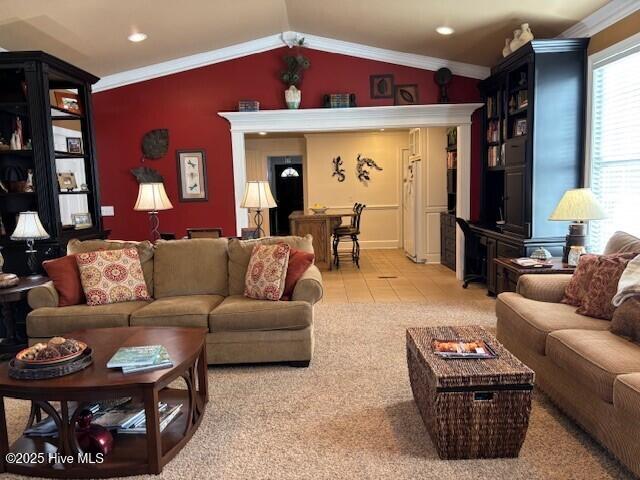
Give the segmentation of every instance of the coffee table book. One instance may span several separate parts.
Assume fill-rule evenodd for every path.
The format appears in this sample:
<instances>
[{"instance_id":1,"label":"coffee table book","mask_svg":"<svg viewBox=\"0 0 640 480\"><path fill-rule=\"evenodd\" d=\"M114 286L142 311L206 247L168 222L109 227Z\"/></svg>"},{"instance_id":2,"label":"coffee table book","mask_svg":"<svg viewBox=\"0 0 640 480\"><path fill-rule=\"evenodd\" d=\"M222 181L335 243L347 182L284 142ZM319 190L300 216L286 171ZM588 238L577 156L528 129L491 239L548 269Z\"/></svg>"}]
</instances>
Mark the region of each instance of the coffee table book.
<instances>
[{"instance_id":1,"label":"coffee table book","mask_svg":"<svg viewBox=\"0 0 640 480\"><path fill-rule=\"evenodd\" d=\"M83 370L63 377L41 380L17 380L9 377L7 364L0 364L0 471L29 476L56 478L101 478L160 473L165 465L187 444L201 423L208 400L207 369L205 336L207 328L150 327L121 327L71 332L68 336L84 342L92 347L94 362ZM105 458L103 463L59 463L52 465L47 462L11 463L6 461L7 453L26 453L47 455L51 452L77 459L81 451L75 435L76 419L83 408L101 401L116 400L127 396L141 403L145 412L146 434L116 434L112 450ZM162 370L124 375L107 367L107 362L119 348L141 345L165 345L175 365ZM27 428L31 428L42 413L52 416L59 427L57 438L21 436L9 446L8 440L4 396L31 401L32 406ZM161 413L157 407L160 402L172 405L183 404L179 414L161 431ZM169 384L181 378L186 389L170 388ZM79 408L72 412L72 402L79 402ZM60 411L55 410L59 403Z\"/></svg>"}]
</instances>

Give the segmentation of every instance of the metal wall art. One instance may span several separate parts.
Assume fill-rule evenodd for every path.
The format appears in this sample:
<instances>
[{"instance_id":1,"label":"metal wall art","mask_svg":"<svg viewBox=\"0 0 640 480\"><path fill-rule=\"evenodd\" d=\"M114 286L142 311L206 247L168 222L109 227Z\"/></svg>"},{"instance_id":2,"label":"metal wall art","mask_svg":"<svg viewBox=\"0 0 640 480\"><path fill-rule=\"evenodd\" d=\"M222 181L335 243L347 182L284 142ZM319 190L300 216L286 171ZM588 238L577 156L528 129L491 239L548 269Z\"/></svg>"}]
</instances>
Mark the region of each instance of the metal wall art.
<instances>
[{"instance_id":1,"label":"metal wall art","mask_svg":"<svg viewBox=\"0 0 640 480\"><path fill-rule=\"evenodd\" d=\"M138 183L160 183L164 181L163 176L156 170L152 168L144 166L146 167L138 167L130 170L133 175L135 176Z\"/></svg>"},{"instance_id":2,"label":"metal wall art","mask_svg":"<svg viewBox=\"0 0 640 480\"><path fill-rule=\"evenodd\" d=\"M346 178L344 172L346 171L342 168L343 162L340 156L338 156L332 160L333 166L333 170L332 176L337 176L338 178L338 182L344 182Z\"/></svg>"},{"instance_id":3,"label":"metal wall art","mask_svg":"<svg viewBox=\"0 0 640 480\"><path fill-rule=\"evenodd\" d=\"M141 144L141 147L143 155L143 159L149 159L156 160L165 156L168 150L169 142L169 133L168 129L154 129L144 134Z\"/></svg>"},{"instance_id":4,"label":"metal wall art","mask_svg":"<svg viewBox=\"0 0 640 480\"><path fill-rule=\"evenodd\" d=\"M364 157L360 154L358 154L357 159L357 164L356 168L357 176L358 180L365 184L371 180L370 175L370 171L364 168L365 166L382 172L383 168L378 166L374 160L370 158Z\"/></svg>"}]
</instances>

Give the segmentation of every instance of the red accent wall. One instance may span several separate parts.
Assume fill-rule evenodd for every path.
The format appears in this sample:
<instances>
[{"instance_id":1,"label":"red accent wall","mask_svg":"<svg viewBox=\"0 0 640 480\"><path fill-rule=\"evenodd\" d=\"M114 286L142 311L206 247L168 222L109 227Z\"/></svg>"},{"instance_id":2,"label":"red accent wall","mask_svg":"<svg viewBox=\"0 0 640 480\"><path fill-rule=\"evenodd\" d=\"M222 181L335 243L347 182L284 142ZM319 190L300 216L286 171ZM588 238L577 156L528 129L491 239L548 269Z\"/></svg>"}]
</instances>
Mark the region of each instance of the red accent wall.
<instances>
[{"instance_id":1,"label":"red accent wall","mask_svg":"<svg viewBox=\"0 0 640 480\"><path fill-rule=\"evenodd\" d=\"M227 235L235 233L235 219L231 146L228 122L216 114L221 111L236 110L239 99L257 99L262 110L284 108L283 86L278 77L283 65L282 58L289 50L282 48L93 94L95 124L102 205L114 205L115 217L104 217L104 226L112 230L111 239L144 239L149 237L148 214L133 211L138 185L129 170L140 165L140 140L145 131L156 128L169 128L170 143L168 155L160 160L144 162L162 173L168 195L175 209L160 213L161 230L183 236L187 227L220 226ZM420 104L437 103L438 88L433 79L433 72L342 55L306 49L304 53L312 62L302 81L302 108L321 107L323 94L334 92L356 93L358 106L377 106L394 104L392 99L369 99L369 75L389 73L394 75L396 84L418 84ZM207 202L179 203L175 151L181 149L203 149L206 153L209 198ZM449 88L450 101L457 103L479 101L476 79L454 76Z\"/></svg>"}]
</instances>

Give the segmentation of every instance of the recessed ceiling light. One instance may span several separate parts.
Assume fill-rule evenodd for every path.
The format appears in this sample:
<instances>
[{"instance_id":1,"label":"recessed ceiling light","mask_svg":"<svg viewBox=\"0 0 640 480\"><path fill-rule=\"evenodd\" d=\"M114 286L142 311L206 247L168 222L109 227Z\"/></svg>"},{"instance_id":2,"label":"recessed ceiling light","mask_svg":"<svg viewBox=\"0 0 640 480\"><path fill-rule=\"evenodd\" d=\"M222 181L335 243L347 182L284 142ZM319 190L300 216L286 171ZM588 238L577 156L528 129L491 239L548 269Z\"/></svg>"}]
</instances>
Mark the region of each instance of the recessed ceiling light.
<instances>
[{"instance_id":1,"label":"recessed ceiling light","mask_svg":"<svg viewBox=\"0 0 640 480\"><path fill-rule=\"evenodd\" d=\"M386 130L383 128L378 129L382 132Z\"/></svg>"},{"instance_id":2,"label":"recessed ceiling light","mask_svg":"<svg viewBox=\"0 0 640 480\"><path fill-rule=\"evenodd\" d=\"M454 33L454 29L450 27L446 26L440 26L436 28L436 32L442 35L450 35Z\"/></svg>"},{"instance_id":3,"label":"recessed ceiling light","mask_svg":"<svg viewBox=\"0 0 640 480\"><path fill-rule=\"evenodd\" d=\"M259 136L260 135L264 136L267 135L267 132L259 132Z\"/></svg>"},{"instance_id":4,"label":"recessed ceiling light","mask_svg":"<svg viewBox=\"0 0 640 480\"><path fill-rule=\"evenodd\" d=\"M147 35L141 32L137 32L132 34L128 36L128 40L135 43L141 42L147 39Z\"/></svg>"}]
</instances>

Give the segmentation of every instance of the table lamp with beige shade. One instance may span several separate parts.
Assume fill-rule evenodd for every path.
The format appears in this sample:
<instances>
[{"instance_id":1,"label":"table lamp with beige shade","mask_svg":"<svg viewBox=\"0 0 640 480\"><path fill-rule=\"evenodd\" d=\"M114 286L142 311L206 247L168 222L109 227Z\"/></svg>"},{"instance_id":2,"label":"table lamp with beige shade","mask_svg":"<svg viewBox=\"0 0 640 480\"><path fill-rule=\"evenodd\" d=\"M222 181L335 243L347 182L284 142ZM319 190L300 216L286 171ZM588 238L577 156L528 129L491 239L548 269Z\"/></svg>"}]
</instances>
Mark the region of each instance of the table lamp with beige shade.
<instances>
[{"instance_id":1,"label":"table lamp with beige shade","mask_svg":"<svg viewBox=\"0 0 640 480\"><path fill-rule=\"evenodd\" d=\"M153 241L160 239L158 211L173 209L173 206L168 197L162 182L150 182L148 183L140 183L138 195L134 208L137 211L144 211L148 212L150 216L151 236Z\"/></svg>"},{"instance_id":2,"label":"table lamp with beige shade","mask_svg":"<svg viewBox=\"0 0 640 480\"><path fill-rule=\"evenodd\" d=\"M262 210L273 208L277 206L276 202L271 192L269 184L267 181L247 181L241 207L255 210L255 215L254 219L257 227L253 238L259 238L265 234L264 230L262 229L263 219Z\"/></svg>"},{"instance_id":3,"label":"table lamp with beige shade","mask_svg":"<svg viewBox=\"0 0 640 480\"><path fill-rule=\"evenodd\" d=\"M548 220L557 221L568 221L572 222L569 226L569 232L566 237L566 244L563 250L563 262L567 262L571 247L585 247L586 243L587 229L587 222L593 220L598 220L606 218L606 214L589 188L579 188L566 191Z\"/></svg>"},{"instance_id":4,"label":"table lamp with beige shade","mask_svg":"<svg viewBox=\"0 0 640 480\"><path fill-rule=\"evenodd\" d=\"M48 239L50 236L43 226L39 218L38 212L34 211L20 212L17 221L16 228L10 236L11 240L18 241L25 240L27 247L26 251L27 263L31 277L39 276L39 267L38 254L34 244L35 240L41 240Z\"/></svg>"}]
</instances>

